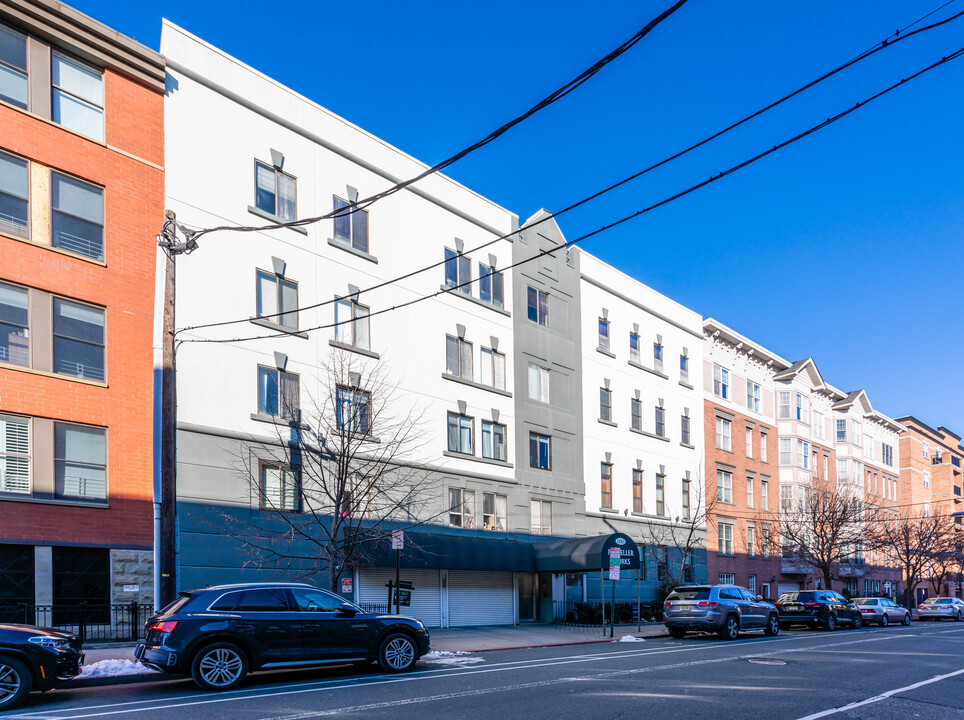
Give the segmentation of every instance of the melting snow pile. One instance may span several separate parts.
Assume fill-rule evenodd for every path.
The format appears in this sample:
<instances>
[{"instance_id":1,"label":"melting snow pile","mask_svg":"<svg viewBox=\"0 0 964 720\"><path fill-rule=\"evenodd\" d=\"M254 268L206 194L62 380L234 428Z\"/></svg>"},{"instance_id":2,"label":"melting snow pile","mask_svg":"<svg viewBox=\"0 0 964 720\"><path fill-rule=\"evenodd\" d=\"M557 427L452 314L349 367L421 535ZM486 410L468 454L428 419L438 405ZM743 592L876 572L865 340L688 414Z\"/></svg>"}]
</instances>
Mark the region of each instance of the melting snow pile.
<instances>
[{"instance_id":1,"label":"melting snow pile","mask_svg":"<svg viewBox=\"0 0 964 720\"><path fill-rule=\"evenodd\" d=\"M485 661L481 657L473 657L471 653L463 651L434 651L422 656L422 660L430 664L449 665L459 665L457 666L472 664Z\"/></svg>"},{"instance_id":2,"label":"melting snow pile","mask_svg":"<svg viewBox=\"0 0 964 720\"><path fill-rule=\"evenodd\" d=\"M644 638L640 638L630 635L625 635L618 639L613 642L628 642L626 643L635 642L645 642Z\"/></svg>"},{"instance_id":3,"label":"melting snow pile","mask_svg":"<svg viewBox=\"0 0 964 720\"><path fill-rule=\"evenodd\" d=\"M127 659L109 659L96 662L83 667L80 677L84 678L99 677L106 677L152 673L156 671Z\"/></svg>"}]
</instances>

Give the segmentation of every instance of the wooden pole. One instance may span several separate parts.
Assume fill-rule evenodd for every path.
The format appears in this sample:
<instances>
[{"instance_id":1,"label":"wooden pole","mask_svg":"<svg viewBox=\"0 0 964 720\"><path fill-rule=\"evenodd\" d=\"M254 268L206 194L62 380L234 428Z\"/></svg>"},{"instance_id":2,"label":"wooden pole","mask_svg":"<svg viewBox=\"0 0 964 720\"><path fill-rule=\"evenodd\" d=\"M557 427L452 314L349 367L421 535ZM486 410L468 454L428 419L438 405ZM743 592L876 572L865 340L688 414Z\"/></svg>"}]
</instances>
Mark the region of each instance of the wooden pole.
<instances>
[{"instance_id":1,"label":"wooden pole","mask_svg":"<svg viewBox=\"0 0 964 720\"><path fill-rule=\"evenodd\" d=\"M177 591L176 524L176 430L177 420L175 346L174 338L175 318L175 264L174 253L166 252L163 322L162 389L162 443L161 476L160 543L160 604L162 608L175 600Z\"/></svg>"}]
</instances>

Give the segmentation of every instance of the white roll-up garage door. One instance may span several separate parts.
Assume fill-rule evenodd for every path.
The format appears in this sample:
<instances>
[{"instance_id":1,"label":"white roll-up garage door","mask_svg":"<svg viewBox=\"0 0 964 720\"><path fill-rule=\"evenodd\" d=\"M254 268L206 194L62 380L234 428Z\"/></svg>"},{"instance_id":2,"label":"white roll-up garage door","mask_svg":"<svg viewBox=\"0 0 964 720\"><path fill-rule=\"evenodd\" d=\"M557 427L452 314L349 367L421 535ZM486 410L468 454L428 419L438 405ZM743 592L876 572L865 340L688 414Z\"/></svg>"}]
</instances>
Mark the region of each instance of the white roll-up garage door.
<instances>
[{"instance_id":1,"label":"white roll-up garage door","mask_svg":"<svg viewBox=\"0 0 964 720\"><path fill-rule=\"evenodd\" d=\"M439 627L441 623L441 596L440 575L438 569L425 569L401 568L400 580L412 582L413 588L410 607L401 607L399 612L419 618L427 627ZM395 568L369 568L359 570L357 601L361 603L376 603L385 604L389 598L387 584L390 579L394 582Z\"/></svg>"},{"instance_id":2,"label":"white roll-up garage door","mask_svg":"<svg viewBox=\"0 0 964 720\"><path fill-rule=\"evenodd\" d=\"M778 583L778 596L786 592L795 592L800 590L800 583Z\"/></svg>"},{"instance_id":3,"label":"white roll-up garage door","mask_svg":"<svg viewBox=\"0 0 964 720\"><path fill-rule=\"evenodd\" d=\"M449 625L453 627L479 625L504 625L515 624L514 607L513 577L511 572L450 570L448 576Z\"/></svg>"}]
</instances>

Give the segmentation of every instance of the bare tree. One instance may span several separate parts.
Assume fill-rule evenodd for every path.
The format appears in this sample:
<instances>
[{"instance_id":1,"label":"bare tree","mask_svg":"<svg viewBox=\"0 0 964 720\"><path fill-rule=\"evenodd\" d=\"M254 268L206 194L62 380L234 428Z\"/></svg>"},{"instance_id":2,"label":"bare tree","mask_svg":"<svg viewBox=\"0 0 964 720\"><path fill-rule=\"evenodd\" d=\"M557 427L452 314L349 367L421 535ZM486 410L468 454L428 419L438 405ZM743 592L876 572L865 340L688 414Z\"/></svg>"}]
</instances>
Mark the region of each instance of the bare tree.
<instances>
[{"instance_id":1,"label":"bare tree","mask_svg":"<svg viewBox=\"0 0 964 720\"><path fill-rule=\"evenodd\" d=\"M364 563L375 543L389 543L392 530L410 528L438 517L437 495L431 472L418 459L426 443L423 412L412 408L380 364L335 348L327 362L319 364L320 396L307 395L309 401L300 408L296 391L285 386L284 376L278 394L280 416L289 420L278 434L277 442L247 449L258 457L240 457L236 463L261 511L240 518L226 513L230 532L249 552L249 564L302 578L326 574L328 588L333 591L346 566Z\"/></svg>"},{"instance_id":2,"label":"bare tree","mask_svg":"<svg viewBox=\"0 0 964 720\"><path fill-rule=\"evenodd\" d=\"M821 573L825 588L832 589L832 581L840 576L841 567L853 566L862 556L867 540L866 506L859 492L860 488L814 479L813 484L801 498L785 501L781 497L780 520L780 532L784 555L789 553Z\"/></svg>"}]
</instances>

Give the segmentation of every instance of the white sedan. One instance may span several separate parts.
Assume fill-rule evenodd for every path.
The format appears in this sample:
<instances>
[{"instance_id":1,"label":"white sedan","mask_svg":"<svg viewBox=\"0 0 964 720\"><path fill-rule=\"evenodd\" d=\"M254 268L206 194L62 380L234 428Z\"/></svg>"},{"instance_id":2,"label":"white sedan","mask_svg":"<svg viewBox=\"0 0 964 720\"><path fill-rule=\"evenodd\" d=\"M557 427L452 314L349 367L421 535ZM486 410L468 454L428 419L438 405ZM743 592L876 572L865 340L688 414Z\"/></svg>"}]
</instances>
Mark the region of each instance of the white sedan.
<instances>
[{"instance_id":1,"label":"white sedan","mask_svg":"<svg viewBox=\"0 0 964 720\"><path fill-rule=\"evenodd\" d=\"M946 618L958 621L964 620L964 601L958 598L944 597L936 597L928 599L918 607L918 615L920 620L931 619L938 620Z\"/></svg>"}]
</instances>

